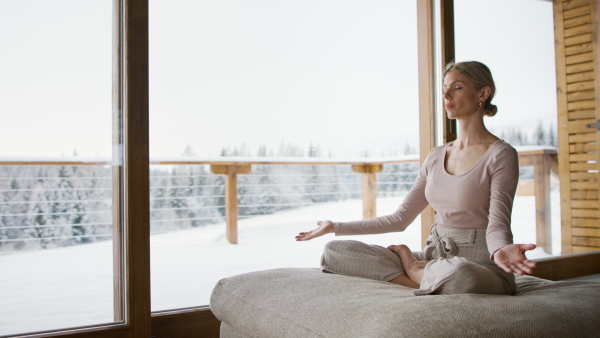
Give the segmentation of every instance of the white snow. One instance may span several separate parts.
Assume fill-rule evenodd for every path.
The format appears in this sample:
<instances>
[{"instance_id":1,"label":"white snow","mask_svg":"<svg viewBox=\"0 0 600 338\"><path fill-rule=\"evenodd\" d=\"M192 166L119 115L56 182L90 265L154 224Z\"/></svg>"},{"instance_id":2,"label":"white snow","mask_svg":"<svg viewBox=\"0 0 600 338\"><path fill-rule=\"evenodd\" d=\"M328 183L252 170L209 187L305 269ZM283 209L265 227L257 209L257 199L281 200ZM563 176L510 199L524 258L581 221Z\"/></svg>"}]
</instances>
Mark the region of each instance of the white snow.
<instances>
[{"instance_id":1,"label":"white snow","mask_svg":"<svg viewBox=\"0 0 600 338\"><path fill-rule=\"evenodd\" d=\"M152 311L207 305L214 285L222 278L250 271L283 267L318 267L321 251L325 243L335 238L331 235L304 242L296 242L294 237L298 232L313 229L317 220L328 219L339 221L360 219L362 211L360 199L342 202L317 205L239 221L239 245L229 244L225 238L225 225L221 224L151 236ZM0 334L3 335L113 322L112 241L78 246L4 255L0 257ZM535 243L535 197L516 197L513 215L513 230L516 242ZM378 235L345 237L383 246L403 243L414 249L420 248L420 220L418 219L405 232ZM394 211L403 197L378 198L378 216ZM559 224L558 205L557 198L553 195L553 225ZM549 255L537 248L528 256L536 258ZM560 238L554 237L555 248L559 246Z\"/></svg>"}]
</instances>

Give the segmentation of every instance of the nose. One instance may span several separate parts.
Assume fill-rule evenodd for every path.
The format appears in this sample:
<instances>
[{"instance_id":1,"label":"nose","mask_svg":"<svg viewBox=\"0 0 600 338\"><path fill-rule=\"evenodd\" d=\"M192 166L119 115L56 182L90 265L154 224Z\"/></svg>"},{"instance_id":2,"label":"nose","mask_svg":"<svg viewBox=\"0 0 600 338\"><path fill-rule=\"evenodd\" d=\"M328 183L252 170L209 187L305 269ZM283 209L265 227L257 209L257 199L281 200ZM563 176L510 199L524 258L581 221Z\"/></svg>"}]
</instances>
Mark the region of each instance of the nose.
<instances>
[{"instance_id":1,"label":"nose","mask_svg":"<svg viewBox=\"0 0 600 338\"><path fill-rule=\"evenodd\" d=\"M451 99L450 98L449 92L447 88L446 90L443 90L443 98L447 100Z\"/></svg>"}]
</instances>

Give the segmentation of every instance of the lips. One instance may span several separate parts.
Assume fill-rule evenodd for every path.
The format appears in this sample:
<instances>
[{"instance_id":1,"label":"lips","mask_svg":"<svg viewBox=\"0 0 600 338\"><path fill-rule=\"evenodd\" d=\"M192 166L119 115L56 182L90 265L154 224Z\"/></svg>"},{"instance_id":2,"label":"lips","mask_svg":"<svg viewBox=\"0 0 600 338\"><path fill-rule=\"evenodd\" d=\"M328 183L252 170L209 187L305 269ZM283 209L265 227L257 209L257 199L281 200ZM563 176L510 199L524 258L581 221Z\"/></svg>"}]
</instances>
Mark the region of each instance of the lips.
<instances>
[{"instance_id":1,"label":"lips","mask_svg":"<svg viewBox=\"0 0 600 338\"><path fill-rule=\"evenodd\" d=\"M454 105L448 104L446 104L445 107L447 109L449 109L454 107Z\"/></svg>"}]
</instances>

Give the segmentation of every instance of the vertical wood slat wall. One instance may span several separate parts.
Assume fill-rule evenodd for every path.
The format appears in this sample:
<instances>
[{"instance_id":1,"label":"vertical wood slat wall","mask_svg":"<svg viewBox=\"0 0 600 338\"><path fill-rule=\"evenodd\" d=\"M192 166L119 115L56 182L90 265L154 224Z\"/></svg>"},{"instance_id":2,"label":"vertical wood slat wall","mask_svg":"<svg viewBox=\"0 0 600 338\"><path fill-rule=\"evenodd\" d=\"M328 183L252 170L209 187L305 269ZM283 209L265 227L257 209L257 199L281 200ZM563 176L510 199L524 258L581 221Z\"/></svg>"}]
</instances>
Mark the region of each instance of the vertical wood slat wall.
<instances>
[{"instance_id":1,"label":"vertical wood slat wall","mask_svg":"<svg viewBox=\"0 0 600 338\"><path fill-rule=\"evenodd\" d=\"M557 77L558 123L559 143L558 148L561 196L562 254L586 252L600 249L599 168L599 133L596 125L600 120L598 92L599 77L598 30L598 0L554 0L554 9Z\"/></svg>"}]
</instances>

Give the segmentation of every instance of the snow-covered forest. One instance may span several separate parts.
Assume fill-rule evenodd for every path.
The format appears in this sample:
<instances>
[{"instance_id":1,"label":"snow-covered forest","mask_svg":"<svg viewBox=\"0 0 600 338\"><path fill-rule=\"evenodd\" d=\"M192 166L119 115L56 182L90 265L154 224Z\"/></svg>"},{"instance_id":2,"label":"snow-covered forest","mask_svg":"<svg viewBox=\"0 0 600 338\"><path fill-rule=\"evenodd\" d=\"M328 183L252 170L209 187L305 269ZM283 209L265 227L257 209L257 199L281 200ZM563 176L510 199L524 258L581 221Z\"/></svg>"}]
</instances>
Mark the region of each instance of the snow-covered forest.
<instances>
[{"instance_id":1,"label":"snow-covered forest","mask_svg":"<svg viewBox=\"0 0 600 338\"><path fill-rule=\"evenodd\" d=\"M557 136L555 127L551 124L545 125L541 120L530 135L522 130L523 129L517 127L511 128L505 128L498 131L491 129L492 133L494 133L500 138L514 146L531 145L544 145L556 147L557 145Z\"/></svg>"},{"instance_id":2,"label":"snow-covered forest","mask_svg":"<svg viewBox=\"0 0 600 338\"><path fill-rule=\"evenodd\" d=\"M0 166L0 251L36 248L46 248L58 246L65 246L105 239L111 235L112 227L111 215L112 193L110 168L102 166Z\"/></svg>"},{"instance_id":3,"label":"snow-covered forest","mask_svg":"<svg viewBox=\"0 0 600 338\"><path fill-rule=\"evenodd\" d=\"M84 165L78 166L61 165L57 166L0 166L0 250L5 251L41 249L87 243L109 239L112 235L112 177L111 168L107 166ZM360 175L351 172L350 166L338 165L255 165L250 174L238 176L239 218L270 214L284 210L314 204L360 198L361 186ZM188 165L166 166L155 165L150 167L151 207L151 233L161 233L179 229L192 228L223 221L225 214L224 190L225 176L211 173L208 165ZM385 166L385 170L377 176L380 181L378 189L385 196L407 190L415 178L418 167L416 162Z\"/></svg>"},{"instance_id":4,"label":"snow-covered forest","mask_svg":"<svg viewBox=\"0 0 600 338\"><path fill-rule=\"evenodd\" d=\"M20 166L0 166L0 251L32 250L75 245L110 239L112 235L112 174L110 166L94 165ZM361 176L352 172L348 165L253 165L251 173L238 176L239 218L272 214L280 211L309 205L360 198L361 190ZM155 234L181 229L198 227L223 221L225 216L224 195L225 176L211 173L208 165L186 165L166 166L154 165L150 167L151 207L151 232ZM418 162L384 165L384 171L377 175L377 191L381 197L399 195L409 190L418 172ZM324 154L318 145L312 143L306 148L283 142L279 147L272 149L262 145L254 154L243 144L234 149L223 148L220 156L295 157L330 157L330 152ZM553 125L546 129L541 123L531 136L518 129L501 130L497 135L513 145L557 145ZM404 154L417 152L413 145L407 144L402 147ZM189 147L182 152L184 157L195 156Z\"/></svg>"}]
</instances>

